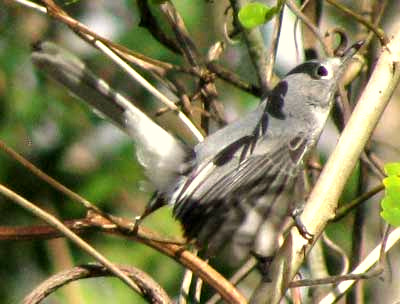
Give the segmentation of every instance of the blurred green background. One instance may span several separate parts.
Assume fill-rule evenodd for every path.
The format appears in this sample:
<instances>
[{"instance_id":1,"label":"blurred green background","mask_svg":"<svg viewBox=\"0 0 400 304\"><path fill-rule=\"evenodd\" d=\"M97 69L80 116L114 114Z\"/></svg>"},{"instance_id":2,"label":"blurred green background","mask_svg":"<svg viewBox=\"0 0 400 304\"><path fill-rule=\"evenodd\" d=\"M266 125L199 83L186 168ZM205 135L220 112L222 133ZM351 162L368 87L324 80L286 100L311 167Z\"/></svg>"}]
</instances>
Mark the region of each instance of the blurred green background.
<instances>
[{"instance_id":1,"label":"blurred green background","mask_svg":"<svg viewBox=\"0 0 400 304\"><path fill-rule=\"evenodd\" d=\"M73 52L86 61L90 67L115 87L139 102L138 106L153 115L161 105L154 101L145 90L131 80L106 58L83 42L66 27L39 13L6 0L0 3L0 139L54 178L94 203L107 212L132 219L141 213L152 193L152 188L146 181L142 171L134 156L134 143L108 122L101 119L57 84L35 70L30 61L30 44L38 40L52 40ZM20 303L24 296L41 282L53 274L76 265L94 261L68 242L61 239L49 241L0 241L0 303ZM182 59L168 50L152 38L147 31L139 26L140 21L135 1L117 1L98 0L86 1L57 2L73 16L101 35L154 58L180 64ZM143 245L125 239L90 232L83 237L113 262L135 266L149 273L163 286L172 298L178 295L183 269L174 261ZM81 206L67 198L39 179L0 150L0 182L23 196L64 219L85 217L85 211ZM229 1L183 1L174 1L185 21L190 33L204 56L213 43L223 39L223 24L226 18L224 13ZM71 284L73 290L62 288L43 303L145 303L117 279L97 278ZM224 105L227 121L232 119L257 103L258 99L221 82L217 81L220 99ZM228 66L249 82L256 83L256 78L243 43L229 46L221 59L221 63ZM39 220L0 195L0 225L5 226L42 224ZM162 235L171 236L180 235L180 226L171 218L171 211L167 206L151 216L145 224ZM344 247L350 249L352 218L347 218L330 226L327 232ZM342 201L347 202L354 196L358 177L356 172ZM215 267L227 274L233 272L223 257L212 262ZM375 234L379 219L375 206L369 217ZM380 140L387 140L387 132L392 132L389 138L395 138L392 126L389 131L381 131L376 134ZM294 66L295 55L287 56L280 65ZM332 256L330 267L334 274L340 266ZM165 91L161 85L147 74L142 74L158 87ZM335 20L346 24L346 17L333 15ZM328 139L327 146L332 146L336 139L335 134ZM399 107L395 106L390 113L398 118ZM369 236L370 244L375 244L377 235ZM189 81L185 84L189 87L194 85ZM171 129L180 129L172 123ZM284 51L293 51L289 46ZM394 160L392 154L387 159ZM354 25L350 30L355 31Z\"/></svg>"},{"instance_id":2,"label":"blurred green background","mask_svg":"<svg viewBox=\"0 0 400 304\"><path fill-rule=\"evenodd\" d=\"M108 122L101 119L57 84L35 70L30 61L30 44L38 40L50 40L58 43L86 61L90 67L115 87L140 102L139 106L151 115L160 107L145 90L132 81L100 53L83 42L65 26L31 9L7 1L0 5L0 138L6 143L48 174L94 203L105 211L132 219L141 213L153 190L147 182L134 156L134 143ZM79 264L94 261L66 240L59 239L50 241L0 241L0 303L19 303L26 294L50 275ZM153 39L146 29L139 27L139 18L135 1L73 1L59 4L71 14L95 31L134 50L155 58L179 64L183 60ZM131 241L97 233L84 234L85 239L113 262L135 266L149 273L164 287L172 298L178 294L183 268L170 259L149 248ZM85 217L85 210L78 204L70 200L39 179L4 153L0 151L0 182L31 201L65 219ZM98 278L71 284L74 290L63 288L47 299L45 303L111 303L138 303L145 302L116 279ZM185 18L188 27L203 55L222 32L215 32L211 23L223 17L224 5L211 4L204 1L176 1L177 8ZM0 225L36 225L42 222L0 195ZM162 235L180 236L180 227L172 218L170 208L165 207L146 220L146 225ZM230 103L228 109L245 108L255 103L257 99L231 88L222 90L221 98L241 100L241 104ZM254 78L249 72L249 63L240 65L245 77ZM238 52L230 54L236 64L240 63L242 55ZM144 73L153 83L162 89L156 81Z\"/></svg>"}]
</instances>

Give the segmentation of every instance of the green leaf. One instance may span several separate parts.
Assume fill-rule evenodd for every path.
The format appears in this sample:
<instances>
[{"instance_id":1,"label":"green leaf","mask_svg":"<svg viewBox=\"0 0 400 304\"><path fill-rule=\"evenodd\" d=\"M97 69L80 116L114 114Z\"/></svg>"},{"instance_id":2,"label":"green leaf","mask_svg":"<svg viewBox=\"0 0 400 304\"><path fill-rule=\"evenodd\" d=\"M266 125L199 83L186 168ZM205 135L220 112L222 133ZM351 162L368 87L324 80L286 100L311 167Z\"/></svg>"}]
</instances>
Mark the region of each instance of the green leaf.
<instances>
[{"instance_id":1,"label":"green leaf","mask_svg":"<svg viewBox=\"0 0 400 304\"><path fill-rule=\"evenodd\" d=\"M246 5L241 8L238 14L238 18L243 27L247 29L251 29L255 27L263 24L269 21L277 13L279 9L276 7L270 7L264 4L255 2L254 3L250 3Z\"/></svg>"},{"instance_id":2,"label":"green leaf","mask_svg":"<svg viewBox=\"0 0 400 304\"><path fill-rule=\"evenodd\" d=\"M383 210L391 211L389 210L394 209L395 209L399 207L399 206L398 202L396 205L396 201L391 198L387 196L386 196L382 199L381 204L381 206Z\"/></svg>"},{"instance_id":3,"label":"green leaf","mask_svg":"<svg viewBox=\"0 0 400 304\"><path fill-rule=\"evenodd\" d=\"M265 19L264 23L269 22L279 11L278 7L273 7L267 11L265 15Z\"/></svg>"},{"instance_id":4,"label":"green leaf","mask_svg":"<svg viewBox=\"0 0 400 304\"><path fill-rule=\"evenodd\" d=\"M384 218L390 225L395 226L400 226L400 208L395 208L397 209L383 210L382 210L380 214L382 218Z\"/></svg>"},{"instance_id":5,"label":"green leaf","mask_svg":"<svg viewBox=\"0 0 400 304\"><path fill-rule=\"evenodd\" d=\"M389 163L385 164L384 168L385 172L388 176L396 175L400 176L400 163L396 162L398 163Z\"/></svg>"},{"instance_id":6,"label":"green leaf","mask_svg":"<svg viewBox=\"0 0 400 304\"><path fill-rule=\"evenodd\" d=\"M385 196L391 197L394 201L400 202L400 177L392 175L382 180L385 187Z\"/></svg>"},{"instance_id":7,"label":"green leaf","mask_svg":"<svg viewBox=\"0 0 400 304\"><path fill-rule=\"evenodd\" d=\"M385 187L385 197L382 199L381 204L382 209L381 216L390 224L394 226L400 226L400 177L396 175L390 175L386 178L382 180ZM385 166L385 171L389 174L388 172L392 173L397 171L396 166L388 166L390 167Z\"/></svg>"}]
</instances>

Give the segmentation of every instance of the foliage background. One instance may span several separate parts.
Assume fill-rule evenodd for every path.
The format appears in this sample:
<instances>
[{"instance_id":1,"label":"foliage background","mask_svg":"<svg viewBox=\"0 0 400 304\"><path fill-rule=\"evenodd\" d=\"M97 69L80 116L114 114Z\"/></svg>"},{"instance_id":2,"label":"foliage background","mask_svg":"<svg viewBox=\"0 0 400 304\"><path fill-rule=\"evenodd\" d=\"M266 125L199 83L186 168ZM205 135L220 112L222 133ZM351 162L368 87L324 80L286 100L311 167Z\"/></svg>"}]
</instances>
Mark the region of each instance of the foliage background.
<instances>
[{"instance_id":1,"label":"foliage background","mask_svg":"<svg viewBox=\"0 0 400 304\"><path fill-rule=\"evenodd\" d=\"M134 157L134 143L107 122L99 118L60 87L34 71L29 58L31 43L40 39L56 41L80 56L100 75L116 87L140 102L140 107L153 114L159 105L138 85L130 80L103 56L83 43L64 26L47 17L7 1L0 3L0 138L47 173L105 210L126 217L133 217L141 212L151 195L151 186L146 183L141 169ZM73 265L90 262L90 258L63 240L48 241L0 241L0 303L17 303L35 286L50 275ZM139 26L139 18L135 1L115 1L98 0L64 3L64 8L96 32L139 52L155 58L180 64L183 60L167 50L150 36L147 31ZM125 240L93 233L85 235L85 239L114 262L133 265L144 270L157 279L170 295L177 295L183 269L170 259L142 245ZM65 219L84 217L84 210L37 178L3 153L0 153L0 182ZM228 1L178 1L173 1L184 18L190 33L204 55L215 41L223 39L224 12ZM140 303L144 300L135 295L116 279L97 279L77 283L74 290L62 289L44 303ZM398 160L399 139L397 131L400 126L398 97L394 97L374 138L380 142L390 141L391 146L381 145L378 151L385 160ZM257 103L257 99L218 81L220 97L230 120ZM228 46L221 62L228 65L249 82L255 83L256 79L243 44ZM0 196L0 225L28 225L41 222ZM169 208L163 208L145 223L166 236L180 234L180 226L172 220ZM385 294L386 298L399 299L400 290L385 277L385 283L373 278L370 283L371 303ZM328 232L344 246L350 249L352 218L346 219L330 226ZM366 205L372 211L368 220L372 234L367 234L370 246L374 245L379 237L376 228L379 224L376 199ZM278 63L278 73L282 74L296 63L296 55L286 53L288 47L282 46ZM344 24L352 32L356 27L327 6L327 23ZM332 125L321 139L323 151L329 151L336 137ZM232 270L223 257L213 262L216 267L227 274ZM383 19L388 30L399 13L390 9ZM354 194L350 187L342 201L348 201ZM336 258L331 257L333 274L338 268ZM396 8L396 1L389 1L389 7ZM173 129L175 124L169 121L169 126ZM398 275L393 272L393 283ZM398 260L398 254L394 254L393 260Z\"/></svg>"}]
</instances>

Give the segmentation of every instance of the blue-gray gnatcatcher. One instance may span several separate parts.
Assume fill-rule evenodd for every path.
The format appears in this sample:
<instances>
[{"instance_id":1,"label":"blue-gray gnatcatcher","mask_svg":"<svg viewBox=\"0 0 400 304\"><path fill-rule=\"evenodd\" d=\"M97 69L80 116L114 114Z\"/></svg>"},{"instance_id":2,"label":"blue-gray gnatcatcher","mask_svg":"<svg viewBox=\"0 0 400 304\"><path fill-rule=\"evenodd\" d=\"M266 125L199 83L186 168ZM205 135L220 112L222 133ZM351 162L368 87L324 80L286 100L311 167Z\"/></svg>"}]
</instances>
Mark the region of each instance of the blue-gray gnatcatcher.
<instances>
[{"instance_id":1,"label":"blue-gray gnatcatcher","mask_svg":"<svg viewBox=\"0 0 400 304\"><path fill-rule=\"evenodd\" d=\"M210 254L214 254L226 244L231 243L235 255L241 258L250 251L263 255L270 255L276 247L276 236L287 214L288 204L296 177L303 167L304 158L315 145L329 115L339 80L352 57L362 44L357 43L347 50L344 56L306 62L296 67L282 79L267 98L261 102L257 108L243 117L212 134L192 148L186 146L154 122L120 94L112 90L105 81L94 76L80 60L50 42L43 42L35 44L32 56L33 63L104 115L136 141L138 149L138 158L151 182L155 185L158 192L145 214L161 204L172 204L175 217L182 223L185 234L189 239L193 239Z\"/></svg>"}]
</instances>

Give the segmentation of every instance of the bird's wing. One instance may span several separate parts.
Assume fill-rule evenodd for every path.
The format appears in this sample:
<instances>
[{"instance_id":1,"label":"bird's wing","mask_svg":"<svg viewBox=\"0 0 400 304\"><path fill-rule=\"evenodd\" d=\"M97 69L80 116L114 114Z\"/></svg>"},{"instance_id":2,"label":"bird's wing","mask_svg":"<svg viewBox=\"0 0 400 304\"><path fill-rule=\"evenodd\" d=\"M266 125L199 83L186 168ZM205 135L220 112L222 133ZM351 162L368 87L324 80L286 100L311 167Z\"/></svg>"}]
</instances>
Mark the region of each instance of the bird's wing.
<instances>
[{"instance_id":1,"label":"bird's wing","mask_svg":"<svg viewBox=\"0 0 400 304\"><path fill-rule=\"evenodd\" d=\"M274 139L270 138L262 143L254 143L255 138L251 136L241 138L224 149L207 162L199 165L186 179L182 184L175 199L174 214L182 223L187 237L197 239L200 243L217 248L227 240L246 220L246 216L255 210L261 219L255 226L260 226L272 211L277 200L289 187L300 168L302 159L308 147L307 137L300 133L285 143L279 138ZM251 237L254 239L257 227Z\"/></svg>"}]
</instances>

